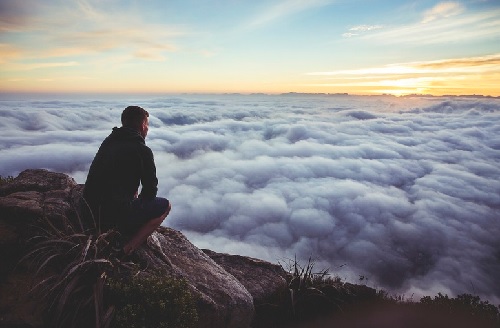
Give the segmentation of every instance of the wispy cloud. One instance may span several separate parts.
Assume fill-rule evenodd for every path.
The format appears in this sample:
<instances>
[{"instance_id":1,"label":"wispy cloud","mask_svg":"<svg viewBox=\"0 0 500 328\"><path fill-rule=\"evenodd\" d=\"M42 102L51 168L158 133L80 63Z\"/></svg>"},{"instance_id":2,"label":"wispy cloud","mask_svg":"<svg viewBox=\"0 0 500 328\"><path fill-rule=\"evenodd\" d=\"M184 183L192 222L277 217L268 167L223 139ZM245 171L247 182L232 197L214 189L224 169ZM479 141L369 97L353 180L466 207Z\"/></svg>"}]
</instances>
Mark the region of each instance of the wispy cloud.
<instances>
[{"instance_id":1,"label":"wispy cloud","mask_svg":"<svg viewBox=\"0 0 500 328\"><path fill-rule=\"evenodd\" d=\"M84 28L70 30L66 32L60 33L54 36L54 42L57 43L73 45L73 48L66 48L66 50L79 51L83 54L106 51L116 49L125 51L137 58L156 61L165 57L161 53L175 51L179 48L173 43L172 39L186 33L178 27L166 26L147 22L142 19L135 13L130 13L125 10L113 13L107 8L100 8L85 0L79 0L77 3L78 13L84 17Z\"/></svg>"},{"instance_id":2,"label":"wispy cloud","mask_svg":"<svg viewBox=\"0 0 500 328\"><path fill-rule=\"evenodd\" d=\"M247 28L257 28L268 24L281 18L295 14L300 12L306 10L313 8L327 5L333 2L332 0L285 0L278 3L268 8L255 17L247 24Z\"/></svg>"},{"instance_id":3,"label":"wispy cloud","mask_svg":"<svg viewBox=\"0 0 500 328\"><path fill-rule=\"evenodd\" d=\"M386 25L361 25L352 27L346 32L341 35L345 38L357 37L363 40L371 41L381 44L408 44L419 45L434 44L448 42L458 42L462 43L467 42L498 37L500 29L500 9L491 9L487 11L473 12L466 11L464 6L457 2L442 2L422 13L421 20L403 25L394 26Z\"/></svg>"},{"instance_id":4,"label":"wispy cloud","mask_svg":"<svg viewBox=\"0 0 500 328\"><path fill-rule=\"evenodd\" d=\"M26 0L22 1L14 0L2 0L0 3L0 33L13 32L19 32L30 28L34 21L37 13L42 5L40 1L32 0Z\"/></svg>"},{"instance_id":5,"label":"wispy cloud","mask_svg":"<svg viewBox=\"0 0 500 328\"><path fill-rule=\"evenodd\" d=\"M137 58L156 61L164 59L163 53L175 51L179 48L174 44L173 39L186 33L182 28L151 23L144 20L141 15L131 12L124 7L111 7L112 2L96 2L81 0L39 5L40 10L36 11L30 10L28 5L20 5L18 1L8 1L0 6L0 9L5 9L5 13L0 14L1 19L6 18L7 23L0 23L0 32L8 33L18 31L23 31L30 34L25 36L32 38L30 48L37 51L26 52L21 56L19 52L14 56L8 57L10 61L18 62L36 58L40 60L56 57L70 57L91 55L111 51L120 51L130 54L129 58ZM9 45L12 50L21 40L13 40ZM21 65L14 65L10 68L18 67Z\"/></svg>"},{"instance_id":6,"label":"wispy cloud","mask_svg":"<svg viewBox=\"0 0 500 328\"><path fill-rule=\"evenodd\" d=\"M134 53L134 57L137 58L154 61L163 61L166 59L165 56L161 55L161 53L157 51L149 49L145 50L138 50L138 51Z\"/></svg>"},{"instance_id":7,"label":"wispy cloud","mask_svg":"<svg viewBox=\"0 0 500 328\"><path fill-rule=\"evenodd\" d=\"M8 62L13 59L17 58L22 54L22 50L12 45L3 43L0 43L0 64L3 64Z\"/></svg>"},{"instance_id":8,"label":"wispy cloud","mask_svg":"<svg viewBox=\"0 0 500 328\"><path fill-rule=\"evenodd\" d=\"M434 70L438 69L442 69L446 70L453 69L460 71L466 69L470 71L474 71L479 72L485 70L496 69L500 69L500 54L493 54L495 55L485 56L464 58L444 60L423 62L416 63L416 66L424 69L429 68Z\"/></svg>"},{"instance_id":9,"label":"wispy cloud","mask_svg":"<svg viewBox=\"0 0 500 328\"><path fill-rule=\"evenodd\" d=\"M348 70L342 70L322 72L318 72L306 73L309 75L326 75L330 76L341 75L368 75L391 74L416 74L439 73L460 73L482 72L494 69L495 70L500 70L500 54L492 54L494 55L463 58L428 61L412 62L406 63L385 65L380 67L376 67Z\"/></svg>"},{"instance_id":10,"label":"wispy cloud","mask_svg":"<svg viewBox=\"0 0 500 328\"><path fill-rule=\"evenodd\" d=\"M424 17L421 23L427 23L436 20L440 18L445 18L457 15L463 12L465 9L460 3L456 2L441 2L433 7L433 8L429 10L424 13Z\"/></svg>"},{"instance_id":11,"label":"wispy cloud","mask_svg":"<svg viewBox=\"0 0 500 328\"><path fill-rule=\"evenodd\" d=\"M4 68L4 70L25 71L39 69L50 68L61 67L65 67L78 66L79 64L78 62L74 61L68 61L66 62L59 62L37 63L14 63L9 65L8 67Z\"/></svg>"},{"instance_id":12,"label":"wispy cloud","mask_svg":"<svg viewBox=\"0 0 500 328\"><path fill-rule=\"evenodd\" d=\"M58 35L55 41L64 44L72 44L76 46L72 48L66 48L65 50L74 55L79 51L83 54L95 52L100 52L120 48L129 49L134 53L147 53L156 58L164 51L174 51L178 48L173 44L164 41L167 38L176 34L171 31L162 31L161 29L149 26L141 28L128 28L115 26L113 27L107 27L99 29L82 31L72 31L68 33ZM57 50L51 53L61 55L65 52L58 53Z\"/></svg>"},{"instance_id":13,"label":"wispy cloud","mask_svg":"<svg viewBox=\"0 0 500 328\"><path fill-rule=\"evenodd\" d=\"M350 31L358 31L362 32L369 31L382 28L382 26L380 25L361 25L350 28Z\"/></svg>"},{"instance_id":14,"label":"wispy cloud","mask_svg":"<svg viewBox=\"0 0 500 328\"><path fill-rule=\"evenodd\" d=\"M381 25L360 25L352 27L347 32L342 35L343 37L347 37L347 38L359 35L362 33L383 28L383 26Z\"/></svg>"},{"instance_id":15,"label":"wispy cloud","mask_svg":"<svg viewBox=\"0 0 500 328\"><path fill-rule=\"evenodd\" d=\"M444 90L448 90L458 85L461 89L469 82L468 88L473 87L479 89L484 86L485 90L492 89L493 85L500 83L500 54L485 56L439 60L402 63L386 65L382 66L348 70L342 70L319 72L313 72L306 74L312 76L323 76L328 80L314 84L314 86L375 87L392 87L393 93L397 90L401 93L427 92L432 89L442 88Z\"/></svg>"}]
</instances>

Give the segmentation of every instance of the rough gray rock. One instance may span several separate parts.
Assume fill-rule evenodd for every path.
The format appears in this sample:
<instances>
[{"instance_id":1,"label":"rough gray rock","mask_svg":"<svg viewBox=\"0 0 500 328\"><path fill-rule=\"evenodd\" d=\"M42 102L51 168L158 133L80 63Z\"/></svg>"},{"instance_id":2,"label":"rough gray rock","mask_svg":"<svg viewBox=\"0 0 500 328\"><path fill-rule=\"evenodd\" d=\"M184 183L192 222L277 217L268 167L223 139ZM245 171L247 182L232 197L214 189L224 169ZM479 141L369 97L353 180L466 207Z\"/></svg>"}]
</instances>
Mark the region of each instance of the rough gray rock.
<instances>
[{"instance_id":1,"label":"rough gray rock","mask_svg":"<svg viewBox=\"0 0 500 328\"><path fill-rule=\"evenodd\" d=\"M29 297L28 293L31 287L33 276L27 267L19 265L19 260L26 251L26 241L32 237L34 223L44 217L53 222L60 221L62 217L72 215L72 205L71 192L77 185L73 179L63 174L50 172L45 170L28 170L23 172L11 182L0 186L0 322L0 326L39 327L43 324L42 313L37 309L36 302Z\"/></svg>"},{"instance_id":2,"label":"rough gray rock","mask_svg":"<svg viewBox=\"0 0 500 328\"><path fill-rule=\"evenodd\" d=\"M267 292L271 293L284 284L284 273L280 271L279 267L259 260L206 251L210 256L195 246L180 232L169 228L161 227L149 237L147 243L137 250L137 254L147 265L146 271L160 271L186 280L192 291L200 299L197 303L200 327L249 327L254 313L254 302L265 298ZM44 218L56 224L67 218L74 218L77 214L82 187L67 175L43 170L26 170L11 182L0 186L0 326L17 325L28 327L41 327L41 314L33 310L33 305L25 297L29 284L28 280L32 275L27 268L17 265L20 258L25 250L24 246L32 234L30 228L37 220Z\"/></svg>"},{"instance_id":3,"label":"rough gray rock","mask_svg":"<svg viewBox=\"0 0 500 328\"><path fill-rule=\"evenodd\" d=\"M239 280L251 294L256 304L264 302L268 296L287 287L286 276L287 274L281 266L257 259L238 255L234 255L219 253L206 249L202 250L213 259L217 263Z\"/></svg>"},{"instance_id":4,"label":"rough gray rock","mask_svg":"<svg viewBox=\"0 0 500 328\"><path fill-rule=\"evenodd\" d=\"M150 236L145 247L141 247L138 251L139 256L147 262L147 270L160 268L175 277L185 279L191 287L193 292L199 297L198 306L199 321L203 327L249 327L252 320L254 310L252 297L245 287L233 276L216 263L202 251L191 243L187 239L181 232L169 228L161 227Z\"/></svg>"}]
</instances>

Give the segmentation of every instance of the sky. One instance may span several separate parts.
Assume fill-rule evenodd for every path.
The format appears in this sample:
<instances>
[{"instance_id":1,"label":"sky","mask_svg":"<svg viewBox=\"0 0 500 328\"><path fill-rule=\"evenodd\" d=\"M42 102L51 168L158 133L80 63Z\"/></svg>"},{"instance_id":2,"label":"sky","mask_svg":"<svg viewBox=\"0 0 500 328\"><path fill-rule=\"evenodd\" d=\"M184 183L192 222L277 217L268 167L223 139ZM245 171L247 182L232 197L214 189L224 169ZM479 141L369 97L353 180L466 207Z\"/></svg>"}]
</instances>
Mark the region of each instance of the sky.
<instances>
[{"instance_id":1,"label":"sky","mask_svg":"<svg viewBox=\"0 0 500 328\"><path fill-rule=\"evenodd\" d=\"M294 92L404 95L409 94L455 95L474 94L500 96L500 0L433 1L357 0L215 0L211 1L191 0L122 0L0 0L0 92L91 93L271 93Z\"/></svg>"},{"instance_id":2,"label":"sky","mask_svg":"<svg viewBox=\"0 0 500 328\"><path fill-rule=\"evenodd\" d=\"M163 225L182 231L195 246L220 252L254 257L275 263L296 257L305 266L309 257L316 261L316 270L328 269L344 281L358 283L360 275L368 278L361 283L415 300L425 295L434 296L439 292L451 296L470 293L500 305L500 238L500 98L431 97L262 95L189 95L123 96L95 98L69 96L65 99L35 96L0 101L0 176L15 176L26 168L42 168L69 174L79 183L85 182L89 166L101 142L120 121L121 111L129 104L140 104L150 112L150 127L146 142L154 154L159 182L158 195L171 200L172 210Z\"/></svg>"}]
</instances>

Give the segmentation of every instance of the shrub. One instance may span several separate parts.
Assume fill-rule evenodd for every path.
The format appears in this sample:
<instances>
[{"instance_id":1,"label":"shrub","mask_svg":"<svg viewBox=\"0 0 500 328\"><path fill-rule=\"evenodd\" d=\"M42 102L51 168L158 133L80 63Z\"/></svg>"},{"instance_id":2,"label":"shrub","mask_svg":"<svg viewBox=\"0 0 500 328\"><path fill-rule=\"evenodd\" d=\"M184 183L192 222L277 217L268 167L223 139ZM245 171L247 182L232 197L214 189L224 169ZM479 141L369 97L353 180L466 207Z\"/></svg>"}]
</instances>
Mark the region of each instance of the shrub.
<instances>
[{"instance_id":1,"label":"shrub","mask_svg":"<svg viewBox=\"0 0 500 328\"><path fill-rule=\"evenodd\" d=\"M185 328L194 327L197 321L197 314L194 299L188 289L187 284L184 280L174 279L169 277L156 275L136 275L128 278L110 279L107 284L105 295L106 300L116 309L115 317L112 326L118 328L165 328L169 327L178 328Z\"/></svg>"},{"instance_id":2,"label":"shrub","mask_svg":"<svg viewBox=\"0 0 500 328\"><path fill-rule=\"evenodd\" d=\"M101 234L91 234L81 229L81 223L76 224L67 218L56 225L43 217L37 227L37 234L31 239L32 249L21 261L27 261L37 269L35 278L40 281L33 288L34 294L39 297L46 308L45 310L47 325L51 327L108 327L113 313L113 308L105 308L102 296L103 287L108 275L112 274L121 268L125 269L126 264L118 261L112 257L111 246L112 241L117 238L117 232L111 230Z\"/></svg>"},{"instance_id":3,"label":"shrub","mask_svg":"<svg viewBox=\"0 0 500 328\"><path fill-rule=\"evenodd\" d=\"M433 300L430 296L423 297L420 301L419 305L424 307L447 315L454 316L458 315L466 317L478 319L498 324L500 327L500 307L497 307L491 304L487 301L481 301L480 297L469 294L463 294L459 295L455 298L450 298L446 295L439 293Z\"/></svg>"},{"instance_id":4,"label":"shrub","mask_svg":"<svg viewBox=\"0 0 500 328\"><path fill-rule=\"evenodd\" d=\"M36 269L35 277L38 281L33 288L33 293L39 297L44 307L46 327L63 328L85 327L108 328L114 320L117 327L191 327L197 318L194 304L185 282L156 276L146 277L138 276L139 265L133 262L125 261L119 255L121 235L113 229L103 233L93 225L86 229L79 215L75 217L65 217L53 223L48 218L41 218L35 228L36 232L31 241L31 250L20 261L26 261Z\"/></svg>"},{"instance_id":5,"label":"shrub","mask_svg":"<svg viewBox=\"0 0 500 328\"><path fill-rule=\"evenodd\" d=\"M288 274L288 285L289 299L285 305L290 309L286 312L290 313L290 320L294 321L298 320L301 321L310 319L333 311L334 312L343 305L343 296L350 293L339 277L331 277L328 269L320 270L316 272L314 268L315 263L310 257L308 263L304 266L299 263L296 259L288 261L284 266L280 263L282 267Z\"/></svg>"}]
</instances>

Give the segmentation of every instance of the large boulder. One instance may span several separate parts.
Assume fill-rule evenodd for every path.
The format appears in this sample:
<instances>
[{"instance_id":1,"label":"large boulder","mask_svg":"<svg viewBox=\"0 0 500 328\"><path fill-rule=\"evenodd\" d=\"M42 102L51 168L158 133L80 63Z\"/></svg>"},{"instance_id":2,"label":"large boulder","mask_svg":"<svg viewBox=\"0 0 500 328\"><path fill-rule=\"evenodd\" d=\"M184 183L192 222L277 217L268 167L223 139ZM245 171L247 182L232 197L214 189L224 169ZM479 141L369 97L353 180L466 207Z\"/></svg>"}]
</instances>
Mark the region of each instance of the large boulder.
<instances>
[{"instance_id":1,"label":"large boulder","mask_svg":"<svg viewBox=\"0 0 500 328\"><path fill-rule=\"evenodd\" d=\"M45 217L52 221L58 221L62 218L72 215L72 190L78 185L73 179L63 174L50 172L45 170L28 170L23 172L15 179L7 184L0 185L0 327L41 327L43 323L41 309L29 295L30 289L34 281L34 275L27 266L20 265L19 260L26 251L26 243L33 235L33 225L39 219Z\"/></svg>"},{"instance_id":2,"label":"large boulder","mask_svg":"<svg viewBox=\"0 0 500 328\"><path fill-rule=\"evenodd\" d=\"M268 297L288 287L287 286L286 276L287 274L281 266L264 261L259 259L237 255L218 253L207 249L202 250L228 272L238 279L246 288L252 296L255 304L260 304L267 301Z\"/></svg>"},{"instance_id":3,"label":"large boulder","mask_svg":"<svg viewBox=\"0 0 500 328\"><path fill-rule=\"evenodd\" d=\"M254 313L254 301L265 300L267 292L271 293L284 285L284 273L279 267L259 260L200 250L190 242L181 232L162 226L148 238L147 242L136 251L136 256L140 258L147 271L160 271L175 277L185 279L197 299L197 307L200 327L249 327ZM67 175L43 170L26 170L11 182L0 186L0 327L42 327L42 313L33 310L37 307L36 301L27 297L31 280L35 275L28 266L19 265L19 260L26 251L27 241L33 236L32 225L42 217L55 225L77 216L82 187Z\"/></svg>"},{"instance_id":4,"label":"large boulder","mask_svg":"<svg viewBox=\"0 0 500 328\"><path fill-rule=\"evenodd\" d=\"M165 227L161 227L149 237L145 246L138 249L137 253L146 263L146 270L153 270L160 268L173 277L185 279L198 299L198 314L201 327L249 327L254 313L253 300L251 295L243 285L233 276L216 263L202 251L192 244L181 232Z\"/></svg>"}]
</instances>

